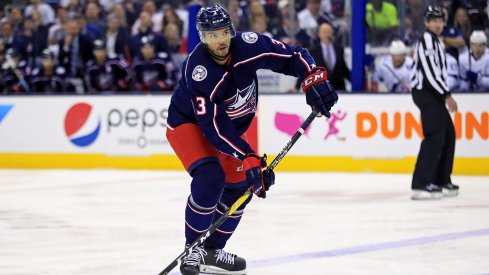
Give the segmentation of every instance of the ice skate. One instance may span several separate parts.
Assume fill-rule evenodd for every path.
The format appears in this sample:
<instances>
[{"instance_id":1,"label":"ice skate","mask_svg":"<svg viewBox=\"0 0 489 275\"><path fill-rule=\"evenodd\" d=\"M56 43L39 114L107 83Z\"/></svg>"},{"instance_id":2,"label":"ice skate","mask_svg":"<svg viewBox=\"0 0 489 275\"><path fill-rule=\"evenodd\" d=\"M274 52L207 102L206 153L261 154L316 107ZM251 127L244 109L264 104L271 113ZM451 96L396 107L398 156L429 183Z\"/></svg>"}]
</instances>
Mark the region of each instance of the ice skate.
<instances>
[{"instance_id":1,"label":"ice skate","mask_svg":"<svg viewBox=\"0 0 489 275\"><path fill-rule=\"evenodd\" d=\"M412 189L412 193L411 198L413 200L438 200L442 198L443 198L442 188L432 183L430 183L425 187L421 189Z\"/></svg>"},{"instance_id":2,"label":"ice skate","mask_svg":"<svg viewBox=\"0 0 489 275\"><path fill-rule=\"evenodd\" d=\"M198 275L199 273L199 267L202 260L207 253L204 249L205 248L198 246L200 247L195 247L191 253L188 256L184 257L181 263L180 267L180 271L182 275Z\"/></svg>"},{"instance_id":3,"label":"ice skate","mask_svg":"<svg viewBox=\"0 0 489 275\"><path fill-rule=\"evenodd\" d=\"M447 184L442 186L442 190L444 198L445 197L454 197L458 196L459 190L459 186L457 185L451 184L453 183L449 183Z\"/></svg>"},{"instance_id":4,"label":"ice skate","mask_svg":"<svg viewBox=\"0 0 489 275\"><path fill-rule=\"evenodd\" d=\"M246 261L242 258L235 255L227 252L222 249L218 249L204 248L205 252L200 265L200 272L203 274L220 274L239 275L246 274Z\"/></svg>"}]
</instances>

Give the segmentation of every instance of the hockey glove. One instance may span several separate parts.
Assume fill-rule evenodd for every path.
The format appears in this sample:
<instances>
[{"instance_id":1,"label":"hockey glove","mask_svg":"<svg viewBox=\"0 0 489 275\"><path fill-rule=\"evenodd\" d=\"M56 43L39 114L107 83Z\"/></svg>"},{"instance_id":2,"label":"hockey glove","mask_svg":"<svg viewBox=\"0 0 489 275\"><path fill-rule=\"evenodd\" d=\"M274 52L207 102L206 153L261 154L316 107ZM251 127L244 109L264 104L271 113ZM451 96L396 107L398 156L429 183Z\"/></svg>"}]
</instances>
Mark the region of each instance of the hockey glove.
<instances>
[{"instance_id":1,"label":"hockey glove","mask_svg":"<svg viewBox=\"0 0 489 275\"><path fill-rule=\"evenodd\" d=\"M260 157L254 154L248 154L243 163L243 168L246 174L246 180L251 186L254 194L262 198L266 198L266 191L269 191L270 186L274 184L275 176L272 170L268 171L268 170L263 171L262 168L266 167L266 154L264 157Z\"/></svg>"},{"instance_id":2,"label":"hockey glove","mask_svg":"<svg viewBox=\"0 0 489 275\"><path fill-rule=\"evenodd\" d=\"M478 74L472 71L467 71L466 73L466 77L469 82L473 83L477 83L478 75Z\"/></svg>"},{"instance_id":3,"label":"hockey glove","mask_svg":"<svg viewBox=\"0 0 489 275\"><path fill-rule=\"evenodd\" d=\"M314 110L318 110L324 115L329 118L331 116L329 112L331 108L335 105L338 99L338 95L334 88L331 84L327 79L327 72L325 68L321 67L317 67L312 70L311 74L304 79L301 85L303 90L306 94L306 100L307 104L311 106Z\"/></svg>"}]
</instances>

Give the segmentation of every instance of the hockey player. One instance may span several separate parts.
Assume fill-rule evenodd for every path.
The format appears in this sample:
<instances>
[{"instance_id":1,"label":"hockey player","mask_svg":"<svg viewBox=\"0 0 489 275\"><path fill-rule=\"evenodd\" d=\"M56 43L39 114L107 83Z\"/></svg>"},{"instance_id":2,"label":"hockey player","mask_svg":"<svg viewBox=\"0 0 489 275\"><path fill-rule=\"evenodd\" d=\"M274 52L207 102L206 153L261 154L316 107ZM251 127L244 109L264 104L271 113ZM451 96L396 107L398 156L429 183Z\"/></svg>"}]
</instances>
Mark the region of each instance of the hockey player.
<instances>
[{"instance_id":1,"label":"hockey player","mask_svg":"<svg viewBox=\"0 0 489 275\"><path fill-rule=\"evenodd\" d=\"M447 77L448 75L447 83L449 91L460 91L460 84L459 69L459 65L457 60L451 53L447 52L446 54L447 68Z\"/></svg>"},{"instance_id":2,"label":"hockey player","mask_svg":"<svg viewBox=\"0 0 489 275\"><path fill-rule=\"evenodd\" d=\"M459 55L460 79L461 77L460 90L467 91L488 91L489 87L489 52L486 47L487 43L487 37L483 31L473 31L470 37L470 51Z\"/></svg>"},{"instance_id":3,"label":"hockey player","mask_svg":"<svg viewBox=\"0 0 489 275\"><path fill-rule=\"evenodd\" d=\"M93 44L93 53L95 58L89 61L86 67L87 69L85 74L87 87L89 92L116 91L126 91L129 89L130 73L128 70L128 65L126 60L122 57L118 57L112 58L108 57L104 41L96 39Z\"/></svg>"},{"instance_id":4,"label":"hockey player","mask_svg":"<svg viewBox=\"0 0 489 275\"><path fill-rule=\"evenodd\" d=\"M176 66L167 53L163 52L155 53L155 49L150 38L148 37L143 37L141 43L141 57L136 57L133 66L135 74L135 83L136 89L146 92L157 91L161 91L172 92L174 89L177 81L178 73Z\"/></svg>"},{"instance_id":5,"label":"hockey player","mask_svg":"<svg viewBox=\"0 0 489 275\"><path fill-rule=\"evenodd\" d=\"M291 47L281 42L253 32L236 32L229 15L221 6L215 6L200 9L197 18L197 28L201 41L184 62L182 76L171 100L168 116L167 137L173 149L192 178L191 193L188 199L185 212L185 229L186 245L190 244L212 224L250 186L258 197L265 198L265 192L274 182L274 172L261 171L266 165L266 159L257 155L248 143L244 133L248 128L257 110L258 96L256 70L261 69L269 69L277 72L302 78L307 104L329 117L329 111L338 99L337 94L328 81L325 69L317 67L307 50L297 47ZM223 250L227 241L236 229L249 199L241 205L205 242L204 246L195 248L192 253L183 259L180 268L181 273L185 275L199 274L199 270L204 273L225 274L246 274L246 260Z\"/></svg>"},{"instance_id":6,"label":"hockey player","mask_svg":"<svg viewBox=\"0 0 489 275\"><path fill-rule=\"evenodd\" d=\"M32 73L29 81L31 85L33 92L42 93L50 93L75 92L75 87L67 79L67 73L64 67L55 64L54 54L48 49L42 50L42 58L41 63L32 70Z\"/></svg>"},{"instance_id":7,"label":"hockey player","mask_svg":"<svg viewBox=\"0 0 489 275\"><path fill-rule=\"evenodd\" d=\"M459 187L451 182L455 145L455 132L453 122L449 112L457 112L457 104L451 95L447 85L447 70L445 50L440 38L444 23L444 15L441 7L429 5L425 13L425 25L427 29L424 33L417 45L414 69L411 78L412 96L415 104L420 109L423 133L424 137L418 155L412 180L412 199L416 200L425 199L440 199L444 196L457 196Z\"/></svg>"},{"instance_id":8,"label":"hockey player","mask_svg":"<svg viewBox=\"0 0 489 275\"><path fill-rule=\"evenodd\" d=\"M413 60L407 55L408 49L402 41L398 40L393 40L390 45L389 50L390 55L382 58L374 73L373 80L375 82L384 82L389 92L405 93L410 92L410 88L409 84L410 80L410 76L413 66Z\"/></svg>"}]
</instances>

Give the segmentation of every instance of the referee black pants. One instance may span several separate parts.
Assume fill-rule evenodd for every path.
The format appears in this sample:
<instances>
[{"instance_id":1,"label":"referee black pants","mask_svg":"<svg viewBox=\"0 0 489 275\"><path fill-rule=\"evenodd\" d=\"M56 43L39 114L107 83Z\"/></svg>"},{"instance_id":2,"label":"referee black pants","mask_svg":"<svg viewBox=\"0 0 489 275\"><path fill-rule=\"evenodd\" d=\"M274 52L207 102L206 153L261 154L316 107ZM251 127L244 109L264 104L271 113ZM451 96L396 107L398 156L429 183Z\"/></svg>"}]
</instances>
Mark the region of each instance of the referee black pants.
<instances>
[{"instance_id":1,"label":"referee black pants","mask_svg":"<svg viewBox=\"0 0 489 275\"><path fill-rule=\"evenodd\" d=\"M432 91L426 90L421 91L417 90L412 90L412 96L414 101L421 113L422 127L424 138L421 144L415 167L412 180L412 189L420 189L431 183L442 186L452 182L450 176L452 172L455 147L455 131L452 119L446 107L444 99L436 96Z\"/></svg>"}]
</instances>

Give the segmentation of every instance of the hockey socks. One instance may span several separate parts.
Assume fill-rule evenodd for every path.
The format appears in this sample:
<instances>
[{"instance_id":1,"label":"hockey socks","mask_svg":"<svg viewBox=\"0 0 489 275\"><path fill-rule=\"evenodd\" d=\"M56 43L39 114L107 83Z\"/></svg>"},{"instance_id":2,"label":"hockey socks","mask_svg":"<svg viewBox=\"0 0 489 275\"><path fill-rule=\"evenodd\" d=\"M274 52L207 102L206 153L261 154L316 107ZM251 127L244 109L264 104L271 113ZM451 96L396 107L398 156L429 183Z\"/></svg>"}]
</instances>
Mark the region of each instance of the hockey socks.
<instances>
[{"instance_id":1,"label":"hockey socks","mask_svg":"<svg viewBox=\"0 0 489 275\"><path fill-rule=\"evenodd\" d=\"M204 207L199 205L194 202L192 196L190 196L187 203L185 218L186 227L185 228L185 233L187 244L189 244L196 240L197 238L209 228L213 221L216 208L216 206L210 207Z\"/></svg>"},{"instance_id":2,"label":"hockey socks","mask_svg":"<svg viewBox=\"0 0 489 275\"><path fill-rule=\"evenodd\" d=\"M213 221L216 206L221 197L225 183L225 177L223 169L218 162L207 162L200 165L193 171L192 175L193 179L191 185L191 195L188 200L186 208L185 221L186 225L185 230L186 241L188 245L193 242L203 233L209 228Z\"/></svg>"},{"instance_id":3,"label":"hockey socks","mask_svg":"<svg viewBox=\"0 0 489 275\"><path fill-rule=\"evenodd\" d=\"M236 229L239 223L244 212L244 209L251 199L251 195L248 200L243 203L211 236L207 239L205 245L212 248L216 249L220 249L224 248L228 240L232 235ZM215 213L213 222L220 218L228 209L229 205L231 205L245 192L246 188L229 188L229 187L224 190L221 200L218 204Z\"/></svg>"}]
</instances>

